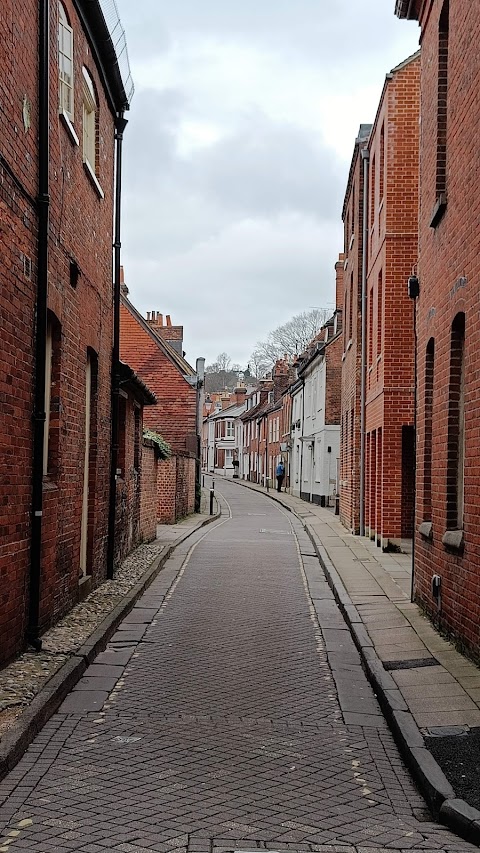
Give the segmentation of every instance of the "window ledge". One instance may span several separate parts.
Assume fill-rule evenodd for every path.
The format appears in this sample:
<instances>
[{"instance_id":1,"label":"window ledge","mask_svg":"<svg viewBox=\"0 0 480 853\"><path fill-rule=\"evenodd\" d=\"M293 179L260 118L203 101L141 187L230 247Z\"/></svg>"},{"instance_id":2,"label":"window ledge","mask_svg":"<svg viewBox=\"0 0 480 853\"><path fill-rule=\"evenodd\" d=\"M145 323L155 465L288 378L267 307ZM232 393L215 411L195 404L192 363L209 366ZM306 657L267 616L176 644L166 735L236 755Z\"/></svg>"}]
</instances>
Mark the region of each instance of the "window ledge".
<instances>
[{"instance_id":1,"label":"window ledge","mask_svg":"<svg viewBox=\"0 0 480 853\"><path fill-rule=\"evenodd\" d=\"M382 358L382 354L380 354L377 356L376 363L379 364L381 362Z\"/></svg>"},{"instance_id":2,"label":"window ledge","mask_svg":"<svg viewBox=\"0 0 480 853\"><path fill-rule=\"evenodd\" d=\"M74 145L79 146L80 144L79 139L76 133L72 123L65 111L60 111L60 118L70 138Z\"/></svg>"},{"instance_id":3,"label":"window ledge","mask_svg":"<svg viewBox=\"0 0 480 853\"><path fill-rule=\"evenodd\" d=\"M42 491L57 491L58 487L57 483L53 480L51 474L44 474L43 476Z\"/></svg>"},{"instance_id":4,"label":"window ledge","mask_svg":"<svg viewBox=\"0 0 480 853\"><path fill-rule=\"evenodd\" d=\"M458 529L454 530L446 530L442 538L442 544L446 547L453 550L459 551L463 551L464 547L464 533L463 529Z\"/></svg>"},{"instance_id":5,"label":"window ledge","mask_svg":"<svg viewBox=\"0 0 480 853\"><path fill-rule=\"evenodd\" d=\"M430 521L425 521L419 525L418 531L420 535L424 539L429 541L433 541L433 523Z\"/></svg>"},{"instance_id":6,"label":"window ledge","mask_svg":"<svg viewBox=\"0 0 480 853\"><path fill-rule=\"evenodd\" d=\"M353 341L352 343L352 338L350 338L347 345L347 351L351 349L352 345Z\"/></svg>"},{"instance_id":7,"label":"window ledge","mask_svg":"<svg viewBox=\"0 0 480 853\"><path fill-rule=\"evenodd\" d=\"M97 193L102 200L105 196L104 192L97 178L93 169L88 160L84 160L84 168Z\"/></svg>"},{"instance_id":8,"label":"window ledge","mask_svg":"<svg viewBox=\"0 0 480 853\"><path fill-rule=\"evenodd\" d=\"M430 223L430 227L435 228L439 223L443 217L446 210L447 202L447 198L445 193L440 193L437 198L432 212Z\"/></svg>"},{"instance_id":9,"label":"window ledge","mask_svg":"<svg viewBox=\"0 0 480 853\"><path fill-rule=\"evenodd\" d=\"M354 242L355 235L354 232L352 232L349 243L349 251L352 249Z\"/></svg>"}]
</instances>

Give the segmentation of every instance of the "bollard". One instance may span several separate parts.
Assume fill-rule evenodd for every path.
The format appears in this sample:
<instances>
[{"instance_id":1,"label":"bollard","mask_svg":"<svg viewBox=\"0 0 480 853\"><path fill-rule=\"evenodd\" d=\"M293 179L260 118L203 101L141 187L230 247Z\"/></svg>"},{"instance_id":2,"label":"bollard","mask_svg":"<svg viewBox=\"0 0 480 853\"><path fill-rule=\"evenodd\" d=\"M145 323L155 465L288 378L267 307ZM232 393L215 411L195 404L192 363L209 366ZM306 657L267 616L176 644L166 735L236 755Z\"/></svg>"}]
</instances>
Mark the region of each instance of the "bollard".
<instances>
[{"instance_id":1,"label":"bollard","mask_svg":"<svg viewBox=\"0 0 480 853\"><path fill-rule=\"evenodd\" d=\"M210 515L213 515L214 495L214 490L212 487L210 490Z\"/></svg>"},{"instance_id":2,"label":"bollard","mask_svg":"<svg viewBox=\"0 0 480 853\"><path fill-rule=\"evenodd\" d=\"M205 477L206 476L202 475L202 487L206 486L205 485Z\"/></svg>"}]
</instances>

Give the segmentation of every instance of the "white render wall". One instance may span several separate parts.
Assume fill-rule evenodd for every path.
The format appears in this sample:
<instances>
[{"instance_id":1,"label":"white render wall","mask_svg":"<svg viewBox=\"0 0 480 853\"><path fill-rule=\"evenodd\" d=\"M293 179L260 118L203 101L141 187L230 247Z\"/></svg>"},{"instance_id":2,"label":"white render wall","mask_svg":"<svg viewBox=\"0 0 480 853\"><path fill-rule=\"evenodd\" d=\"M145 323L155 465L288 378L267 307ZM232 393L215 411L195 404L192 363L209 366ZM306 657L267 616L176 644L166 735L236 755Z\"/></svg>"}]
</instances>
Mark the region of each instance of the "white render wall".
<instances>
[{"instance_id":1,"label":"white render wall","mask_svg":"<svg viewBox=\"0 0 480 853\"><path fill-rule=\"evenodd\" d=\"M297 424L300 419L300 429L296 426L292 434L293 445L292 454L291 491L295 495L316 503L327 502L336 493L337 483L337 462L340 452L340 425L325 425L326 367L324 357L319 355L304 373L304 387L299 389L292 398L292 422Z\"/></svg>"}]
</instances>

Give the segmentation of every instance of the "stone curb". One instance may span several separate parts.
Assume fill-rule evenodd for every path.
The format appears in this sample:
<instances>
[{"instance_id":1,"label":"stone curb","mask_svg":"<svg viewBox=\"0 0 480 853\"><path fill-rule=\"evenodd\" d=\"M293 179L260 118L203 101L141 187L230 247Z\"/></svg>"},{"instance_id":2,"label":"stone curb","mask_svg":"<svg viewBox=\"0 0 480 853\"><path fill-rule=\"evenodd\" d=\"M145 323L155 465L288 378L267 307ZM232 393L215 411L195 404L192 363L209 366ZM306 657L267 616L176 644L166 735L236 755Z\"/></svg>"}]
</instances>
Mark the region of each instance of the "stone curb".
<instances>
[{"instance_id":1,"label":"stone curb","mask_svg":"<svg viewBox=\"0 0 480 853\"><path fill-rule=\"evenodd\" d=\"M470 842L480 846L480 811L470 806L463 800L458 798L440 766L426 747L423 736L391 675L386 671L360 618L358 612L352 603L340 577L324 549L316 540L315 534L308 523L300 519L312 542L341 611L349 628L367 674L398 747L433 815L456 833Z\"/></svg>"},{"instance_id":2,"label":"stone curb","mask_svg":"<svg viewBox=\"0 0 480 853\"><path fill-rule=\"evenodd\" d=\"M423 737L394 680L384 668L358 612L353 604L337 571L331 562L324 547L318 542L315 534L308 523L280 498L265 491L261 493L279 503L298 518L309 536L343 616L349 628L367 674L398 747L434 817L466 840L480 847L480 811L472 807L465 801L457 797L440 766L426 747ZM235 481L239 484L251 488L248 483Z\"/></svg>"},{"instance_id":3,"label":"stone curb","mask_svg":"<svg viewBox=\"0 0 480 853\"><path fill-rule=\"evenodd\" d=\"M159 573L176 548L192 535L205 526L217 520L222 515L218 505L217 513L206 518L193 529L187 531L175 542L165 546L161 553L156 557L139 581L103 620L82 646L76 651L44 685L11 729L5 734L0 743L0 781L13 769L42 728L58 709L68 694L81 678L89 665L105 647L118 626Z\"/></svg>"}]
</instances>

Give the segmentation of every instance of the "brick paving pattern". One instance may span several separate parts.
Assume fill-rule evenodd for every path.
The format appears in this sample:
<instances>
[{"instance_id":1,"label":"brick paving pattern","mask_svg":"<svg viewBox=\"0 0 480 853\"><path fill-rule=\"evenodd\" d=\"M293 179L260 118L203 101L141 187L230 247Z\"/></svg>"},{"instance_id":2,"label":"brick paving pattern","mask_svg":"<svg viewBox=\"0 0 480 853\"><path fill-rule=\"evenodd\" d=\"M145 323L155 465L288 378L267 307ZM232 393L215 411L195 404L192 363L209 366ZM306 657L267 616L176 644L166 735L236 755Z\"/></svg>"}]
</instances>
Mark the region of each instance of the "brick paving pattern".
<instances>
[{"instance_id":1,"label":"brick paving pattern","mask_svg":"<svg viewBox=\"0 0 480 853\"><path fill-rule=\"evenodd\" d=\"M108 645L0 787L0 853L102 853L113 850L119 853L216 853L262 849L327 853L383 853L387 850L462 853L476 849L432 821L400 758L312 550L312 546L299 521L259 494L221 483L233 515L208 529L182 544Z\"/></svg>"}]
</instances>

